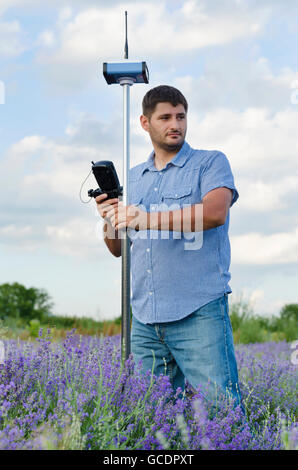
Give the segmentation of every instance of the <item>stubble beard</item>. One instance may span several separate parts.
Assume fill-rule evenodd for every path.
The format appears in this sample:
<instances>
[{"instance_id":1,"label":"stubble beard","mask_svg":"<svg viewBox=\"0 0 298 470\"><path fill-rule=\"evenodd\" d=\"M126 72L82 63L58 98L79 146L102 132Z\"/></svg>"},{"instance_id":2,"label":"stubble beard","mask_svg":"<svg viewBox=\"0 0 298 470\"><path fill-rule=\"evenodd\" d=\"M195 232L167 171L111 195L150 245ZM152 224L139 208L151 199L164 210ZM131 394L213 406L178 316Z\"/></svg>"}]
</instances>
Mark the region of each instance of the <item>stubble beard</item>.
<instances>
[{"instance_id":1,"label":"stubble beard","mask_svg":"<svg viewBox=\"0 0 298 470\"><path fill-rule=\"evenodd\" d=\"M167 151L168 153L172 153L175 151L177 151L178 152L182 147L184 143L184 138L180 143L174 144L168 144L161 142L163 143L158 143L158 146L163 150Z\"/></svg>"},{"instance_id":2,"label":"stubble beard","mask_svg":"<svg viewBox=\"0 0 298 470\"><path fill-rule=\"evenodd\" d=\"M169 153L178 152L182 147L185 141L185 135L179 143L177 143L169 144L160 140L154 139L151 140L161 149Z\"/></svg>"}]
</instances>

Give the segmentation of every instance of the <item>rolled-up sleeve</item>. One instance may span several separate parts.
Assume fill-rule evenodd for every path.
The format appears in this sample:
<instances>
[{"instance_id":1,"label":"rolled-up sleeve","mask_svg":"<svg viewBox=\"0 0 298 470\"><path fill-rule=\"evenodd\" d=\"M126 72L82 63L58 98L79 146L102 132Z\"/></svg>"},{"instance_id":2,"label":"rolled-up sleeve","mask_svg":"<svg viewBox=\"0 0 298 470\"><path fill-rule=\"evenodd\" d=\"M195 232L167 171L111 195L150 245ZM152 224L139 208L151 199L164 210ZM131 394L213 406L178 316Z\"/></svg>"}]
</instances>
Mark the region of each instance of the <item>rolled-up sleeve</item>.
<instances>
[{"instance_id":1,"label":"rolled-up sleeve","mask_svg":"<svg viewBox=\"0 0 298 470\"><path fill-rule=\"evenodd\" d=\"M239 194L235 186L234 179L231 169L230 164L225 154L221 152L217 151L212 153L210 157L207 160L205 164L202 172L200 184L201 188L201 199L210 191L219 187L226 187L232 190L233 194L232 202L230 207L236 202L239 197Z\"/></svg>"}]
</instances>

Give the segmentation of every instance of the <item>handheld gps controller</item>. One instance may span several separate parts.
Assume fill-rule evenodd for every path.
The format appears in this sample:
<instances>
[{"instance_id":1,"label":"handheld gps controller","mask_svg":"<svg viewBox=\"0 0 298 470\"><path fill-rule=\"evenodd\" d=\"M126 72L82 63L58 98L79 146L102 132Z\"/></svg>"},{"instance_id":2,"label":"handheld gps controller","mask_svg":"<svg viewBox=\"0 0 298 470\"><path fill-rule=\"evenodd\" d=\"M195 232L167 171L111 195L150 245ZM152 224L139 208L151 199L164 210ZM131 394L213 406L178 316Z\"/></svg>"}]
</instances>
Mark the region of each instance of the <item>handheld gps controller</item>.
<instances>
[{"instance_id":1,"label":"handheld gps controller","mask_svg":"<svg viewBox=\"0 0 298 470\"><path fill-rule=\"evenodd\" d=\"M106 161L99 161L95 163L92 160L92 171L99 186L96 190L90 189L87 196L95 198L101 194L106 193L108 197L106 198L109 199L116 198L122 195L123 188L120 184L118 178L113 162L104 160Z\"/></svg>"}]
</instances>

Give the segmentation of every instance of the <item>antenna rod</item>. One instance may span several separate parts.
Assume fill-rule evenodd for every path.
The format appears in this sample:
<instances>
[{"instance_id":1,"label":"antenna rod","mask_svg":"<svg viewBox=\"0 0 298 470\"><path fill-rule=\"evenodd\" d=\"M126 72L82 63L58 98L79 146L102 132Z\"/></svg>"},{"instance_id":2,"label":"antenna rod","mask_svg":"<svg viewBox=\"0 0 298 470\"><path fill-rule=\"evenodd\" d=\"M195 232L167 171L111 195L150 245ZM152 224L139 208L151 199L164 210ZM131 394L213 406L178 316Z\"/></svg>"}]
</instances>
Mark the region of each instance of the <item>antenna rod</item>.
<instances>
[{"instance_id":1,"label":"antenna rod","mask_svg":"<svg viewBox=\"0 0 298 470\"><path fill-rule=\"evenodd\" d=\"M125 44L124 55L124 59L128 59L128 48L127 31L127 11L125 11Z\"/></svg>"}]
</instances>

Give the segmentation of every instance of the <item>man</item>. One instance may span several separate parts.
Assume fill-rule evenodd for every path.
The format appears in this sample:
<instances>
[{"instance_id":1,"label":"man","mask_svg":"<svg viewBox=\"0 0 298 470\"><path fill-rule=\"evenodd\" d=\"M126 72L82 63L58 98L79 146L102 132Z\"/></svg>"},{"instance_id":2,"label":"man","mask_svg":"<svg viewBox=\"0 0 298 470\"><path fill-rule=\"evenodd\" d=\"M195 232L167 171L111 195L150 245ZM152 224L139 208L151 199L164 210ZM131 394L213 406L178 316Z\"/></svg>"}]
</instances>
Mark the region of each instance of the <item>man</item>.
<instances>
[{"instance_id":1,"label":"man","mask_svg":"<svg viewBox=\"0 0 298 470\"><path fill-rule=\"evenodd\" d=\"M188 104L181 92L175 88L167 86L159 86L150 90L143 99L143 113L140 118L141 126L150 136L154 150L146 162L130 169L130 185L129 204L126 208L118 199L105 200L106 195L97 196L98 209L105 222L105 242L112 254L117 257L121 256L120 231L129 227L131 240L132 308L132 325L131 348L136 363L142 362L143 371L154 368L154 374L168 373L175 391L179 386L183 391L185 378L193 388L200 387L206 398L214 402L221 393L229 394L237 404L241 404L231 324L228 313L228 294L232 292L229 286L230 245L228 235L229 209L239 197L227 157L219 151L193 150L185 141ZM189 242L192 236L196 238L193 243Z\"/></svg>"}]
</instances>

